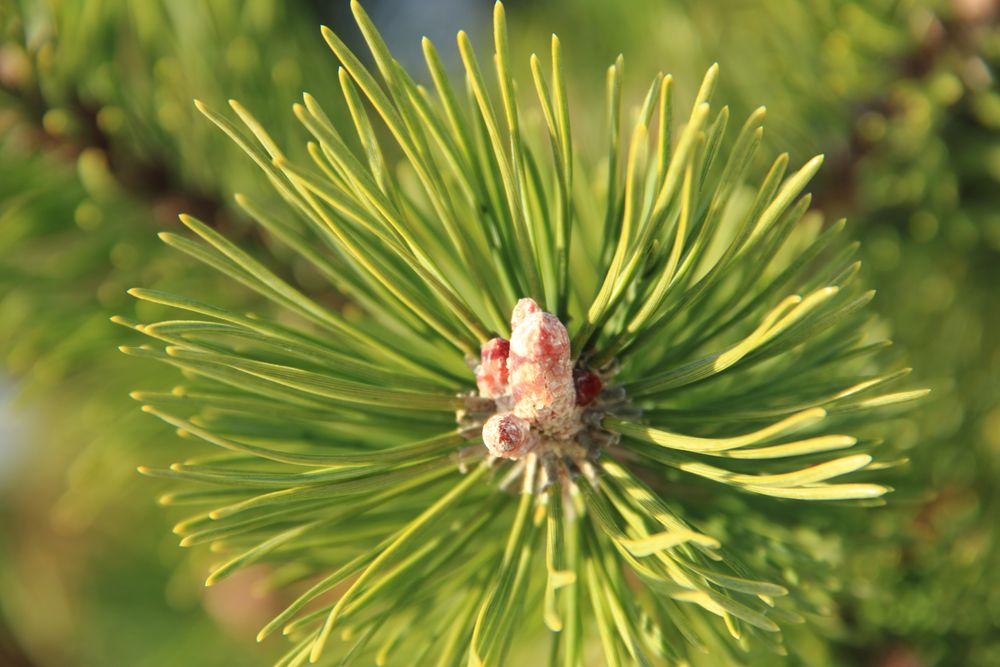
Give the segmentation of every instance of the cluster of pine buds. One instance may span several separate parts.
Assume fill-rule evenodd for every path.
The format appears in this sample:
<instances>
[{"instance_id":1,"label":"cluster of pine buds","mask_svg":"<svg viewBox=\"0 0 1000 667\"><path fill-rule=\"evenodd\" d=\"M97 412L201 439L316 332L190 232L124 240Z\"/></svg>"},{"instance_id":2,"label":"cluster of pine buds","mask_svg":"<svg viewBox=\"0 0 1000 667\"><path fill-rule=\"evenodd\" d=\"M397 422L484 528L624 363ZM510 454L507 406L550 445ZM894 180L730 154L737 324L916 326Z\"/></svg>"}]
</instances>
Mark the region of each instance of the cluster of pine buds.
<instances>
[{"instance_id":1,"label":"cluster of pine buds","mask_svg":"<svg viewBox=\"0 0 1000 667\"><path fill-rule=\"evenodd\" d=\"M534 300L525 297L516 304L511 317L511 339L493 338L482 345L480 363L476 369L477 386L482 397L493 399L497 411L484 424L482 434L485 445L494 457L516 459L537 448L545 441L570 441L584 428L583 409L601 393L602 380L591 371L582 369L574 371L568 333L565 326L555 315L542 311Z\"/></svg>"}]
</instances>

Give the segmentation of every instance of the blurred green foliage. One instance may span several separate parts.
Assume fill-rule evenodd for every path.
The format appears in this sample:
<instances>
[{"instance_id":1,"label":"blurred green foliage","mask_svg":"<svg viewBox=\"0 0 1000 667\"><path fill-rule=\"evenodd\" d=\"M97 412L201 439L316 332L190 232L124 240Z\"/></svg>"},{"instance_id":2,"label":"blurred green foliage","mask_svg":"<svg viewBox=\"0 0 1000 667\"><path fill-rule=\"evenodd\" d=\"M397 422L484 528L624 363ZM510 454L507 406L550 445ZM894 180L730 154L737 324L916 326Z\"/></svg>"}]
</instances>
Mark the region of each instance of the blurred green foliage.
<instances>
[{"instance_id":1,"label":"blurred green foliage","mask_svg":"<svg viewBox=\"0 0 1000 667\"><path fill-rule=\"evenodd\" d=\"M155 232L176 227L179 211L194 211L237 237L248 235L231 194L260 187L262 179L230 143L202 121L191 100L199 97L222 105L227 96L239 96L281 133L293 127L286 107L300 90L304 70L320 85L333 77L310 11L272 1L185 3L117 0L80 3L48 2L4 3L0 10L0 340L3 374L21 391L17 407L33 417L20 447L23 472L9 478L2 491L6 533L0 544L0 610L32 663L172 665L179 654L199 654L199 664L228 664L250 644L245 626L209 612L228 591L202 601L201 569L184 565L153 502L155 487L139 480L134 466L155 459L168 460L173 434L136 412L127 392L166 375L158 368L129 363L116 349L125 332L108 320L113 315L152 316L149 305L136 307L124 291L137 284L176 288L183 285L209 295L223 289L211 272L199 272L163 249ZM253 236L243 242L261 245L264 240Z\"/></svg>"}]
</instances>

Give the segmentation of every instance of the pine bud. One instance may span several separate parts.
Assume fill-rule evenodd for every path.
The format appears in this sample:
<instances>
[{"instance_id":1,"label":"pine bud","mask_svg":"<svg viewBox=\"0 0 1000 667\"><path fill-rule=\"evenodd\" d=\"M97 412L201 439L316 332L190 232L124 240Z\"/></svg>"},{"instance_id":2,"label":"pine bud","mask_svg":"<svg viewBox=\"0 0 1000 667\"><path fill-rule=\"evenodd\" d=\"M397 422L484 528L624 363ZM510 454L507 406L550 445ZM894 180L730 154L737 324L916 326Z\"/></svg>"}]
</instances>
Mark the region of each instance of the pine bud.
<instances>
[{"instance_id":1,"label":"pine bud","mask_svg":"<svg viewBox=\"0 0 1000 667\"><path fill-rule=\"evenodd\" d=\"M596 399L603 389L603 384L599 376L591 371L582 369L577 369L573 371L573 377L576 393L576 404L579 406L586 406Z\"/></svg>"},{"instance_id":2,"label":"pine bud","mask_svg":"<svg viewBox=\"0 0 1000 667\"><path fill-rule=\"evenodd\" d=\"M523 312L538 307L533 301L522 299L516 308L512 322L518 322L512 333L508 364L509 378L515 404L513 413L534 423L543 434L559 439L570 437L580 429L579 411L576 405L576 391L573 381L569 338L566 328L554 315L537 310L518 318L519 310Z\"/></svg>"},{"instance_id":3,"label":"pine bud","mask_svg":"<svg viewBox=\"0 0 1000 667\"><path fill-rule=\"evenodd\" d=\"M502 338L494 338L481 345L481 363L476 369L477 385L481 396L493 398L506 394L508 390L508 359L510 347L509 341Z\"/></svg>"},{"instance_id":4,"label":"pine bud","mask_svg":"<svg viewBox=\"0 0 1000 667\"><path fill-rule=\"evenodd\" d=\"M483 439L486 446L493 456L505 458L518 458L529 451L534 440L530 424L516 415L509 413L492 415L483 428Z\"/></svg>"}]
</instances>

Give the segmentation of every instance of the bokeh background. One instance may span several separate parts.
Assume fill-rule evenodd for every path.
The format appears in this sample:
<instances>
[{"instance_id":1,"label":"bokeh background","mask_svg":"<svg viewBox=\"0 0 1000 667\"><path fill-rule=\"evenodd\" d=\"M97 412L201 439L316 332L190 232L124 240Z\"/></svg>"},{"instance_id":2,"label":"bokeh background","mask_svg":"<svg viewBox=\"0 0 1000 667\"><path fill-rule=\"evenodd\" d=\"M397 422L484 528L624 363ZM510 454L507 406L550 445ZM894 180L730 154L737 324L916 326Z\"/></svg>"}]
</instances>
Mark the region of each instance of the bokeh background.
<instances>
[{"instance_id":1,"label":"bokeh background","mask_svg":"<svg viewBox=\"0 0 1000 667\"><path fill-rule=\"evenodd\" d=\"M234 192L267 192L251 163L194 110L193 97L220 108L228 97L240 99L286 145L303 144L289 107L305 88L336 109L336 62L318 33L321 22L359 43L346 2L261 0L0 0L0 666L9 667L267 665L281 644L256 646L253 634L283 602L280 594L264 590L252 570L207 590L202 583L211 554L179 550L169 528L175 518L156 505L157 483L139 478L134 466L175 459L180 442L165 426L139 413L127 392L170 384L170 374L116 352L125 335L108 320L113 313L151 319L124 291L135 284L218 296L228 285L161 246L154 233L177 227L176 213L191 211L249 247L285 259L295 280L317 291L323 286L250 225L231 200ZM767 142L799 161L821 151L828 159L814 190L817 208L830 221L846 215L862 246L866 279L880 290L874 308L931 397L899 425L911 462L890 480L897 490L886 507L852 512L839 533L818 526L816 538L830 545L823 567L839 605L831 620L791 632L789 664L895 667L1000 666L1000 91L1000 4L994 0L627 0L511 0L505 4L523 75L530 51L546 52L549 33L559 33L564 48L574 131L582 151L601 140L604 70L620 52L625 54L627 99L638 103L644 85L657 71L672 72L687 99L713 61L723 66L718 98L729 101L737 117L764 103L768 108ZM455 64L454 33L464 27L479 44L489 43L491 3L484 0L369 0L363 3L401 61L421 77L419 37L428 35Z\"/></svg>"}]
</instances>

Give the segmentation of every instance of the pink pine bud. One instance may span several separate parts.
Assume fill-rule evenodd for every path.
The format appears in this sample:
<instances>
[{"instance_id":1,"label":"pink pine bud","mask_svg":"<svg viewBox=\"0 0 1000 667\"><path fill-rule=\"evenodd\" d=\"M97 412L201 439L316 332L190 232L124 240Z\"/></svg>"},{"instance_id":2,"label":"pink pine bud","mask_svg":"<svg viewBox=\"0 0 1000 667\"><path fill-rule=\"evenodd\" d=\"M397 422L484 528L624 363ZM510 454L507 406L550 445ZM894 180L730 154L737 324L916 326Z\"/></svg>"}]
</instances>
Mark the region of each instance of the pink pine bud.
<instances>
[{"instance_id":1,"label":"pink pine bud","mask_svg":"<svg viewBox=\"0 0 1000 667\"><path fill-rule=\"evenodd\" d=\"M525 317L534 313L540 312L540 308L536 302L530 298L521 298L513 309L511 319L511 327L512 331L518 327Z\"/></svg>"},{"instance_id":2,"label":"pink pine bud","mask_svg":"<svg viewBox=\"0 0 1000 667\"><path fill-rule=\"evenodd\" d=\"M493 398L506 394L508 389L508 359L510 347L509 341L502 338L494 338L481 345L481 362L476 371L477 384L481 396Z\"/></svg>"},{"instance_id":3,"label":"pink pine bud","mask_svg":"<svg viewBox=\"0 0 1000 667\"><path fill-rule=\"evenodd\" d=\"M603 387L601 379L594 373L588 370L578 369L573 371L573 377L576 394L576 403L579 407L587 405L597 398L601 392Z\"/></svg>"},{"instance_id":4,"label":"pink pine bud","mask_svg":"<svg viewBox=\"0 0 1000 667\"><path fill-rule=\"evenodd\" d=\"M569 335L565 327L553 314L538 311L524 316L515 328L512 334L508 364L510 384L515 404L514 414L533 423L546 435L559 439L570 437L580 429L579 410L576 405L576 390L573 382Z\"/></svg>"},{"instance_id":5,"label":"pink pine bud","mask_svg":"<svg viewBox=\"0 0 1000 667\"><path fill-rule=\"evenodd\" d=\"M494 457L509 458L518 458L529 450L533 442L530 424L516 415L509 413L493 415L485 424L483 428L483 441L490 452Z\"/></svg>"}]
</instances>

